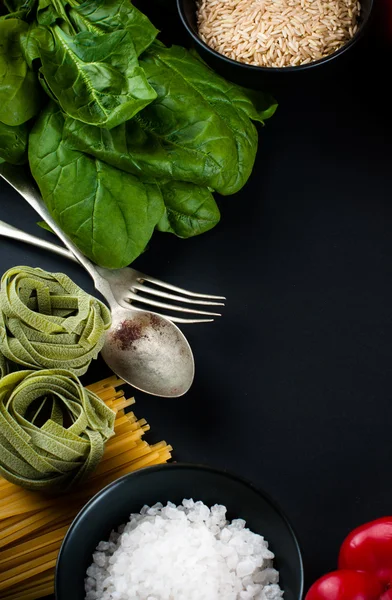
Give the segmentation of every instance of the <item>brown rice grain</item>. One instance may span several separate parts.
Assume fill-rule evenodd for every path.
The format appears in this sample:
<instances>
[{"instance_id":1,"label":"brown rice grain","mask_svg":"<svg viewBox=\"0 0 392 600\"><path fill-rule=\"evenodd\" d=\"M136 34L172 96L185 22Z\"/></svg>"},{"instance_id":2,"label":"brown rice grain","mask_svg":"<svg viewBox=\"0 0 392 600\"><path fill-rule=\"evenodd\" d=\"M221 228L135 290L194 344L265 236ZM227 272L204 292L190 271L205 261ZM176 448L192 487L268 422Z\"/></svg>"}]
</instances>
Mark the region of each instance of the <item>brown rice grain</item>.
<instances>
[{"instance_id":1,"label":"brown rice grain","mask_svg":"<svg viewBox=\"0 0 392 600\"><path fill-rule=\"evenodd\" d=\"M197 0L197 19L200 37L206 43L228 57L242 62L265 66L285 66L305 64L334 52L354 36L358 28L358 18L361 8L357 0L274 0Z\"/></svg>"}]
</instances>

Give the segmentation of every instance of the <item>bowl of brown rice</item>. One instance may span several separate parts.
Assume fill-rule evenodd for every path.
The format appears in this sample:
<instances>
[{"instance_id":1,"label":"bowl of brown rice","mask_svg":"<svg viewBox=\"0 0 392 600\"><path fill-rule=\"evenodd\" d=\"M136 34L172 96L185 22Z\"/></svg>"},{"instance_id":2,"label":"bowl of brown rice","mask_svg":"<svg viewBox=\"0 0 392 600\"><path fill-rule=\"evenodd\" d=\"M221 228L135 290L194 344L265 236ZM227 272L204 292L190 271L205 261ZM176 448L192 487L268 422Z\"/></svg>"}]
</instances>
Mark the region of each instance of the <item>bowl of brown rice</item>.
<instances>
[{"instance_id":1,"label":"bowl of brown rice","mask_svg":"<svg viewBox=\"0 0 392 600\"><path fill-rule=\"evenodd\" d=\"M373 0L176 0L180 17L188 33L193 39L199 52L206 62L229 79L250 87L260 87L268 75L312 70L316 67L330 63L343 54L359 40L369 19L373 5Z\"/></svg>"}]
</instances>

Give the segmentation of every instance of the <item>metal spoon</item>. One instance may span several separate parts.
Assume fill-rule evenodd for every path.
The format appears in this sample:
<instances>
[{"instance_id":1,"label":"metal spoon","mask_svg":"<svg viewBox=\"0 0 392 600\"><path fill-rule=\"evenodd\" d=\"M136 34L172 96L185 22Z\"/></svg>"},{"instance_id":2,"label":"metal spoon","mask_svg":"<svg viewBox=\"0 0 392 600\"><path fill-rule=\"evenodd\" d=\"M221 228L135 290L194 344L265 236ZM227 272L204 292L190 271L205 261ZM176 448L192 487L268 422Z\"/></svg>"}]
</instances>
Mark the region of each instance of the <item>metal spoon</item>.
<instances>
[{"instance_id":1,"label":"metal spoon","mask_svg":"<svg viewBox=\"0 0 392 600\"><path fill-rule=\"evenodd\" d=\"M112 324L106 335L105 343L101 353L104 360L114 373L137 389L153 395L164 397L179 397L186 393L192 384L194 376L194 360L191 348L184 335L176 325L164 317L151 312L124 308L116 301L106 280L100 275L98 267L85 257L54 221L29 175L23 169L4 164L0 166L0 174L32 207L47 223L93 278L95 287L106 299L110 307L112 316Z\"/></svg>"}]
</instances>

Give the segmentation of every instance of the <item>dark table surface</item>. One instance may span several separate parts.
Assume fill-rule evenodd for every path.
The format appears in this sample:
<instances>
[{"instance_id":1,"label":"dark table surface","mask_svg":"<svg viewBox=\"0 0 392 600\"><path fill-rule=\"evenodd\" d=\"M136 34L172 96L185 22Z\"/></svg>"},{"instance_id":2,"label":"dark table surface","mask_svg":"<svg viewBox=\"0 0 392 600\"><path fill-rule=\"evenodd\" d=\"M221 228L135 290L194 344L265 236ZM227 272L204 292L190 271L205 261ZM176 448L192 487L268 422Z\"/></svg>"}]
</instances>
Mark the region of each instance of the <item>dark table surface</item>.
<instances>
[{"instance_id":1,"label":"dark table surface","mask_svg":"<svg viewBox=\"0 0 392 600\"><path fill-rule=\"evenodd\" d=\"M339 545L350 529L366 521L391 513L392 494L390 425L392 418L392 202L391 99L385 74L391 56L381 47L373 30L357 49L326 75L291 84L277 94L280 106L275 116L260 133L260 145L254 172L247 186L237 195L220 200L223 221L213 231L185 242L165 234L156 234L148 252L136 262L138 268L173 283L193 289L228 296L223 318L215 323L183 328L194 350L197 371L194 385L185 398L165 400L137 393L136 413L148 419L155 436L172 443L176 460L205 463L230 470L245 477L269 493L280 503L298 534L303 550L307 586L318 576L335 567ZM17 243L1 240L0 272L14 265L29 265L66 273L87 290L94 292L88 275L65 259ZM36 214L5 184L0 182L0 218L35 234L51 237L36 227ZM106 368L99 360L83 381L93 381L106 374Z\"/></svg>"}]
</instances>

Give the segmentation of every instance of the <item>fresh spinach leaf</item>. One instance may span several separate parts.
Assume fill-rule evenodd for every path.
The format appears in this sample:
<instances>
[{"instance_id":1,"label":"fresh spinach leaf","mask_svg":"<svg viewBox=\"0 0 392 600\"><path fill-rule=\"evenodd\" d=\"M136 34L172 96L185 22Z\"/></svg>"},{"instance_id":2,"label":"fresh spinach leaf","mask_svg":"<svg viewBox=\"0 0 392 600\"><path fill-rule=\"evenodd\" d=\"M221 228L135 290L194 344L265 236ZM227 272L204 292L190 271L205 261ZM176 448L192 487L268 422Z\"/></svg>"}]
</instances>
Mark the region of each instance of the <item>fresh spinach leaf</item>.
<instances>
[{"instance_id":1,"label":"fresh spinach leaf","mask_svg":"<svg viewBox=\"0 0 392 600\"><path fill-rule=\"evenodd\" d=\"M38 221L37 224L38 226L47 231L56 235L55 233L49 225L44 221Z\"/></svg>"},{"instance_id":2,"label":"fresh spinach leaf","mask_svg":"<svg viewBox=\"0 0 392 600\"><path fill-rule=\"evenodd\" d=\"M176 111L172 122L169 122L170 113L160 120L146 121L143 111L130 121L110 130L87 125L70 118L66 118L65 138L70 147L76 148L121 169L137 175L142 173L146 177L169 179L192 182L202 186L210 186L220 191L224 190L222 186L223 175L228 166L217 152L220 148L215 139L210 140L217 128L208 125L193 141L190 135L186 144L183 139L184 131L173 136L172 131L177 129L177 123L181 115ZM191 129L191 117L197 124L201 115L196 115L194 110L187 110L187 114L193 113L188 122ZM230 137L227 143L234 155L235 149L233 141ZM180 96L176 94L173 101L179 106ZM185 121L186 115L181 117ZM177 90L173 89L174 95ZM165 131L165 121L167 126Z\"/></svg>"},{"instance_id":3,"label":"fresh spinach leaf","mask_svg":"<svg viewBox=\"0 0 392 600\"><path fill-rule=\"evenodd\" d=\"M56 104L51 104L39 117L30 136L29 145L29 158L31 170L43 197L52 215L83 253L99 265L111 268L118 268L128 265L144 250L156 225L161 219L164 209L161 192L156 184L143 183L137 178L131 175L65 146L62 139L64 123L64 119Z\"/></svg>"},{"instance_id":4,"label":"fresh spinach leaf","mask_svg":"<svg viewBox=\"0 0 392 600\"><path fill-rule=\"evenodd\" d=\"M157 92L159 99L144 111L142 116L147 123L160 124L160 130L171 122L170 136L173 141L180 141L188 145L194 141L221 163L223 168L221 185L211 185L223 194L234 193L242 187L250 176L254 164L258 141L257 129L249 119L254 119L263 122L270 114L271 110L264 106L260 112L252 102L251 97L242 88L225 80L209 68L206 64L184 48L176 46L169 48L154 43L143 56L141 63L151 84ZM217 135L213 134L212 124L216 127ZM199 113L200 119L196 120Z\"/></svg>"},{"instance_id":5,"label":"fresh spinach leaf","mask_svg":"<svg viewBox=\"0 0 392 600\"><path fill-rule=\"evenodd\" d=\"M147 137L135 119L109 131L105 129L85 125L67 117L63 134L63 142L70 148L85 152L144 179L154 178L158 175L168 177L173 176L173 172L177 173L178 178L190 176L195 179L194 154L174 150L169 154L162 149L157 141ZM204 186L206 177L200 172L199 185L181 180L156 179L161 191L166 208L165 213L158 226L159 231L173 232L180 237L190 237L209 230L219 222L220 214L211 192ZM187 160L189 170L184 169ZM114 141L115 148L111 147Z\"/></svg>"},{"instance_id":6,"label":"fresh spinach leaf","mask_svg":"<svg viewBox=\"0 0 392 600\"><path fill-rule=\"evenodd\" d=\"M38 26L36 22L32 22L29 26L27 30L20 34L20 40L21 48L25 61L30 69L34 69L34 61L38 61L40 58L40 46L46 44L50 44L50 33L45 28Z\"/></svg>"},{"instance_id":7,"label":"fresh spinach leaf","mask_svg":"<svg viewBox=\"0 0 392 600\"><path fill-rule=\"evenodd\" d=\"M245 88L228 82L213 71L209 67L195 51L191 49L188 54L209 71L211 79L216 87L221 88L236 108L244 112L249 118L262 124L274 114L278 106L276 100L269 94L262 92ZM196 81L195 83L201 92L207 83L202 81L202 71L199 71L199 86ZM179 51L184 49L176 47L175 52L177 60L181 58ZM193 66L201 68L197 63L193 62Z\"/></svg>"},{"instance_id":8,"label":"fresh spinach leaf","mask_svg":"<svg viewBox=\"0 0 392 600\"><path fill-rule=\"evenodd\" d=\"M147 49L156 37L158 31L147 17L141 12L128 0L95 0L94 2L87 0L79 5L74 5L74 9L70 11L70 18L76 13L101 30L108 32L124 29L131 33L136 52L138 56Z\"/></svg>"},{"instance_id":9,"label":"fresh spinach leaf","mask_svg":"<svg viewBox=\"0 0 392 600\"><path fill-rule=\"evenodd\" d=\"M190 183L175 181L164 183L160 186L165 205L165 213L156 228L160 231L169 232L173 233L182 238L188 238L205 232L213 228L220 221L220 212L211 192L207 188L203 188Z\"/></svg>"},{"instance_id":10,"label":"fresh spinach leaf","mask_svg":"<svg viewBox=\"0 0 392 600\"><path fill-rule=\"evenodd\" d=\"M252 93L227 82L215 74L200 60L181 48L174 47L169 49L155 43L140 59L150 83L157 93L157 99L137 115L134 119L111 130L86 126L68 118L66 129L69 143L80 150L97 157L114 166L135 174L142 173L147 177L168 178L210 187L222 194L230 194L239 190L248 179L254 163L258 137L256 128L251 122L251 118L261 122L273 112L276 106L273 100L267 96L256 93L253 100Z\"/></svg>"},{"instance_id":11,"label":"fresh spinach leaf","mask_svg":"<svg viewBox=\"0 0 392 600\"><path fill-rule=\"evenodd\" d=\"M44 26L51 26L61 22L69 34L76 33L69 25L70 25L66 9L69 3L65 0L38 0L37 19L38 24Z\"/></svg>"},{"instance_id":12,"label":"fresh spinach leaf","mask_svg":"<svg viewBox=\"0 0 392 600\"><path fill-rule=\"evenodd\" d=\"M190 237L208 230L215 226L219 220L220 214L212 195L206 186L210 178L206 176L208 171L204 161L200 167L197 163L197 155L193 152L169 144L165 144L158 138L154 138L141 128L136 118L109 131L105 129L85 125L73 119L66 118L63 136L64 143L71 149L77 149L145 179L155 179L159 184L166 207L166 212L158 228L162 231L169 231L181 237ZM198 185L190 181L184 181L187 177L194 180Z\"/></svg>"},{"instance_id":13,"label":"fresh spinach leaf","mask_svg":"<svg viewBox=\"0 0 392 600\"><path fill-rule=\"evenodd\" d=\"M25 124L17 126L10 126L0 122L0 159L13 164L22 164L27 162L27 153L28 129Z\"/></svg>"},{"instance_id":14,"label":"fresh spinach leaf","mask_svg":"<svg viewBox=\"0 0 392 600\"><path fill-rule=\"evenodd\" d=\"M131 118L155 98L156 94L147 81L144 71L139 65L130 33L124 30L101 34L90 32L81 32L74 36L69 35L56 25L49 28L51 39L40 46L41 72L45 79L48 88L56 99L64 112L76 119L86 123L111 128Z\"/></svg>"},{"instance_id":15,"label":"fresh spinach leaf","mask_svg":"<svg viewBox=\"0 0 392 600\"><path fill-rule=\"evenodd\" d=\"M41 91L36 74L30 70L24 58L20 40L20 36L28 30L28 24L18 19L0 20L0 121L8 125L14 126L19 125L29 120L39 112L41 105Z\"/></svg>"}]
</instances>

